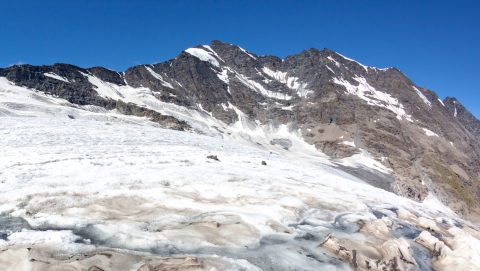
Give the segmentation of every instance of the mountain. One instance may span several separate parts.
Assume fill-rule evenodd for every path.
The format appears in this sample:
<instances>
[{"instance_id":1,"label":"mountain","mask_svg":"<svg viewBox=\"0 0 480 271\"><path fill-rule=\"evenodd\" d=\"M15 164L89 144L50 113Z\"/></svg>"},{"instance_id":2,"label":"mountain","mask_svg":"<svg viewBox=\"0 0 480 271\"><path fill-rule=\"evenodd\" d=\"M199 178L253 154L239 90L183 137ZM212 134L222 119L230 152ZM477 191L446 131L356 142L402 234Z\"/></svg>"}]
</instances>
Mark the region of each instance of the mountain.
<instances>
[{"instance_id":1,"label":"mountain","mask_svg":"<svg viewBox=\"0 0 480 271\"><path fill-rule=\"evenodd\" d=\"M331 166L357 177L374 186L420 202L432 194L463 218L476 222L480 221L480 122L454 98L447 97L443 102L433 91L418 86L396 68L380 69L366 66L325 48L321 51L312 48L283 59L273 56L258 56L235 45L214 41L209 46L201 45L185 50L173 59L162 63L132 67L121 73L100 67L85 69L65 64L55 64L51 66L13 66L0 70L0 87L3 91L0 106L0 114L4 116L54 116L75 119L123 119L130 122L145 122L176 130L216 137L270 151L304 162Z\"/></svg>"}]
</instances>

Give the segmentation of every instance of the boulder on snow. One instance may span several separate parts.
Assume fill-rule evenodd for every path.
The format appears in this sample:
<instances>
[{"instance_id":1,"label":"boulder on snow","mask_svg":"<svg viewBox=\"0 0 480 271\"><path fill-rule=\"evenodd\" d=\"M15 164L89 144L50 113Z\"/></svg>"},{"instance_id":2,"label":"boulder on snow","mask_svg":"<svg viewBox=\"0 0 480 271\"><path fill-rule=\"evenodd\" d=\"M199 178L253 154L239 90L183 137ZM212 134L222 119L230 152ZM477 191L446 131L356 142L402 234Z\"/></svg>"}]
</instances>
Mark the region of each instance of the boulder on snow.
<instances>
[{"instance_id":1,"label":"boulder on snow","mask_svg":"<svg viewBox=\"0 0 480 271\"><path fill-rule=\"evenodd\" d=\"M219 160L216 155L211 155L207 156L208 159L212 159L218 161L219 161Z\"/></svg>"}]
</instances>

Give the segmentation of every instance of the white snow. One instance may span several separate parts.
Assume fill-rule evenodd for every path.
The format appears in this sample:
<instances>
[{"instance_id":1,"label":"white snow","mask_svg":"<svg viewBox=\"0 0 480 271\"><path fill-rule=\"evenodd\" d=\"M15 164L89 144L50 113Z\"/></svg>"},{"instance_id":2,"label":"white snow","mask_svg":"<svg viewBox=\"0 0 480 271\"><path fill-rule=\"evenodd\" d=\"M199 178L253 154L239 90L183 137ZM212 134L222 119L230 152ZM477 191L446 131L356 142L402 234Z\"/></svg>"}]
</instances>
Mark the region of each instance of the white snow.
<instances>
[{"instance_id":1,"label":"white snow","mask_svg":"<svg viewBox=\"0 0 480 271\"><path fill-rule=\"evenodd\" d=\"M57 80L59 80L65 82L70 83L67 79L58 75L54 73L50 72L51 73L44 73L45 76L56 79Z\"/></svg>"},{"instance_id":2,"label":"white snow","mask_svg":"<svg viewBox=\"0 0 480 271\"><path fill-rule=\"evenodd\" d=\"M340 67L340 63L339 63L334 59L330 56L327 57L327 58L334 63L336 63L334 64L338 67Z\"/></svg>"},{"instance_id":3,"label":"white snow","mask_svg":"<svg viewBox=\"0 0 480 271\"><path fill-rule=\"evenodd\" d=\"M204 112L213 117L212 114L212 112L209 112L204 109L200 103L198 103L197 106L200 110Z\"/></svg>"},{"instance_id":4,"label":"white snow","mask_svg":"<svg viewBox=\"0 0 480 271\"><path fill-rule=\"evenodd\" d=\"M4 117L0 123L0 131L8 131L0 139L0 169L2 173L0 185L1 213L24 218L34 229L11 234L7 240L0 240L0 248L13 246L47 244L59 247L68 247L71 253L81 253L92 249L91 243L101 243L100 247L122 248L131 251L157 251L165 246L178 248L179 253L201 257L211 254L219 255L228 259L251 259L251 255L271 258L273 262L299 270L334 270L342 267L321 250L313 249L320 241L299 238L307 233L322 237L331 232L352 240L366 240L362 233L351 234L335 226L338 220L348 227L354 227L360 219L371 221L376 219L370 210L390 206L421 214L439 214L438 206L430 207L373 187L349 175L322 165L315 166L293 161L280 155L210 137L169 130L115 122L108 126L102 121L60 119L56 118L16 118ZM217 229L191 225L203 221L215 221L222 225ZM302 247L311 247L310 252L323 261L311 261L300 252ZM217 155L220 161L205 159L210 154ZM88 230L81 236L74 233L87 226ZM62 230L44 231L45 225ZM369 156L365 151L356 158ZM284 241L265 243L267 239ZM266 161L268 166L261 166L260 161Z\"/></svg>"},{"instance_id":5,"label":"white snow","mask_svg":"<svg viewBox=\"0 0 480 271\"><path fill-rule=\"evenodd\" d=\"M256 60L258 59L255 57L247 51L244 49L240 47L239 48L239 49L248 55L252 58Z\"/></svg>"},{"instance_id":6,"label":"white snow","mask_svg":"<svg viewBox=\"0 0 480 271\"><path fill-rule=\"evenodd\" d=\"M296 160L308 163L320 163L335 166L329 157L321 153L312 145L306 143L302 137L300 131L292 130L290 124L277 126L267 125L259 125L251 120L240 110L232 105L222 105L224 110L233 109L239 117L237 122L230 125L218 120L210 115L206 115L193 109L189 109L170 103L159 101L148 88L134 88L130 86L120 86L108 83L88 74L84 74L96 87L100 94L113 99L120 99L126 102L131 102L166 115L172 116L185 122L198 132L215 137L222 137L227 140L259 148L273 150ZM3 77L6 93L10 100L4 98L0 104L0 116L53 116L67 118L68 114L80 119L115 120L131 123L145 123L149 125L158 125L149 121L145 118L141 118L119 114L115 111L109 112L103 108L92 106L85 106L81 107L73 105L62 99L46 97L43 93L36 94L34 90L16 87ZM278 145L272 146L270 141L277 138L285 138L291 140L293 146L287 151ZM368 157L364 157L352 163L348 162L350 166L356 167L360 165L379 169L371 163L375 159ZM177 95L169 93L172 97ZM15 88L15 94L11 91ZM267 92L269 96L275 96Z\"/></svg>"},{"instance_id":7,"label":"white snow","mask_svg":"<svg viewBox=\"0 0 480 271\"><path fill-rule=\"evenodd\" d=\"M420 97L424 102L426 104L431 108L432 106L431 102L425 97L423 93L414 86L411 87L415 90L415 91Z\"/></svg>"},{"instance_id":8,"label":"white snow","mask_svg":"<svg viewBox=\"0 0 480 271\"><path fill-rule=\"evenodd\" d=\"M219 59L224 62L224 61L211 47L207 45L202 45L202 46L212 53Z\"/></svg>"},{"instance_id":9,"label":"white snow","mask_svg":"<svg viewBox=\"0 0 480 271\"><path fill-rule=\"evenodd\" d=\"M218 61L208 52L202 49L198 48L190 48L186 50L186 52L200 59L200 60L208 62L217 67L220 67L220 65Z\"/></svg>"},{"instance_id":10,"label":"white snow","mask_svg":"<svg viewBox=\"0 0 480 271\"><path fill-rule=\"evenodd\" d=\"M457 108L455 106L454 117L457 117Z\"/></svg>"},{"instance_id":11,"label":"white snow","mask_svg":"<svg viewBox=\"0 0 480 271\"><path fill-rule=\"evenodd\" d=\"M356 147L354 142L352 141L343 141L342 144L352 146L352 147Z\"/></svg>"},{"instance_id":12,"label":"white snow","mask_svg":"<svg viewBox=\"0 0 480 271\"><path fill-rule=\"evenodd\" d=\"M437 196L430 191L427 197L424 199L423 204L432 208L440 211L447 215L452 216L450 217L455 217L455 213L448 207L443 204L437 197Z\"/></svg>"},{"instance_id":13,"label":"white snow","mask_svg":"<svg viewBox=\"0 0 480 271\"><path fill-rule=\"evenodd\" d=\"M337 161L339 163L344 166L357 167L361 166L376 170L386 174L390 174L392 171L392 169L386 167L381 163L379 161L375 160L373 156L365 150L360 148L360 153ZM355 144L351 145L355 147ZM352 144L353 142L349 143Z\"/></svg>"},{"instance_id":14,"label":"white snow","mask_svg":"<svg viewBox=\"0 0 480 271\"><path fill-rule=\"evenodd\" d=\"M227 68L222 68L222 72L220 73L218 73L218 72L214 70L214 71L217 75L219 79L226 83L228 85L229 85L229 81L228 73L229 69ZM230 90L229 86L228 87L228 91L230 94Z\"/></svg>"},{"instance_id":15,"label":"white snow","mask_svg":"<svg viewBox=\"0 0 480 271\"><path fill-rule=\"evenodd\" d=\"M290 100L292 97L286 94L281 93L268 90L265 89L262 85L257 82L254 81L239 73L235 72L237 79L238 79L245 85L251 89L262 94L263 95L267 97L278 99L286 100Z\"/></svg>"},{"instance_id":16,"label":"white snow","mask_svg":"<svg viewBox=\"0 0 480 271\"><path fill-rule=\"evenodd\" d=\"M407 115L403 108L403 105L399 103L397 99L386 93L377 90L368 84L367 80L363 77L356 76L352 79L356 80L359 84L358 86L354 86L343 78L334 78L334 83L344 86L346 89L348 94L355 95L364 100L368 102L368 104L383 107L395 113L398 119L402 119L402 117L411 122L413 122L410 115Z\"/></svg>"},{"instance_id":17,"label":"white snow","mask_svg":"<svg viewBox=\"0 0 480 271\"><path fill-rule=\"evenodd\" d=\"M159 127L159 125L150 121L146 118L118 114L114 111L108 111L101 107L89 105L81 106L70 103L63 99L44 94L43 92L38 92L34 90L16 86L4 77L0 77L0 117L10 116L41 117L45 117L64 118L69 119L69 115L77 119L85 119L103 121L119 121L129 123L133 123L151 126Z\"/></svg>"},{"instance_id":18,"label":"white snow","mask_svg":"<svg viewBox=\"0 0 480 271\"><path fill-rule=\"evenodd\" d=\"M287 74L287 72L275 71L273 71L266 67L263 67L262 69L264 73L265 73L271 77L275 78L276 80L286 84L288 79ZM295 81L298 78L294 78Z\"/></svg>"},{"instance_id":19,"label":"white snow","mask_svg":"<svg viewBox=\"0 0 480 271\"><path fill-rule=\"evenodd\" d=\"M430 196L421 204L368 185L363 181L335 168L336 165L374 169L387 174L392 171L364 150L348 158L332 160L304 141L300 130L294 125L272 125L250 120L246 114L230 103L221 105L226 110L234 110L239 118L230 126L214 118L199 105L199 111L158 101L148 88L136 88L106 83L92 75L84 74L96 87L96 91L105 97L121 99L185 121L203 135L167 130L145 118L126 116L99 107L74 105L65 100L15 85L0 76L0 190L0 216L23 217L34 228L10 234L6 240L0 239L0 249L13 246L49 244L56 247L62 247L73 254L89 251L97 246L118 248L133 252L160 251L166 247L178 249L181 253L195 256L218 255L218 261L247 262L254 257L269 258L278 265L300 270L350 270L348 266L336 261L316 247L319 241L300 238L307 233L320 238L333 231L337 236L353 240L369 240L361 233L351 233L345 230L356 226L359 219L375 220L370 208L398 208L441 221L445 217L461 221L436 199ZM390 95L378 93L361 78L356 78L360 86L345 85L350 94L372 96L364 92L370 91L397 109L401 106ZM192 225L204 221L217 221L221 226L216 229ZM270 142L275 139L289 140L293 145L287 150ZM463 239L471 253L472 241L460 233L454 233ZM312 248L307 251L322 261L314 261L305 256L303 248ZM77 235L78 230L87 227L90 235ZM209 155L217 155L220 162L205 158ZM346 228L335 226L338 219ZM476 253L467 255L476 262ZM344 141L349 145L354 146L354 142ZM262 166L260 161L266 161L267 166Z\"/></svg>"},{"instance_id":20,"label":"white snow","mask_svg":"<svg viewBox=\"0 0 480 271\"><path fill-rule=\"evenodd\" d=\"M115 100L122 99L123 97L118 88L117 85L112 84L110 83L104 82L100 79L92 75L80 72L83 76L87 77L88 81L96 87L95 89L100 96L104 98L111 98Z\"/></svg>"},{"instance_id":21,"label":"white snow","mask_svg":"<svg viewBox=\"0 0 480 271\"><path fill-rule=\"evenodd\" d=\"M338 53L335 54L337 54L344 58L344 59L355 62L361 66L366 70L367 73L368 71L368 67L352 59L346 57Z\"/></svg>"},{"instance_id":22,"label":"white snow","mask_svg":"<svg viewBox=\"0 0 480 271\"><path fill-rule=\"evenodd\" d=\"M306 87L308 87L308 83L302 82L296 77L291 77L287 76L287 72L275 71L273 71L266 67L262 67L262 71L266 74L280 82L285 84L291 89L295 90L300 97L306 97L309 93L313 93L314 92L310 90Z\"/></svg>"},{"instance_id":23,"label":"white snow","mask_svg":"<svg viewBox=\"0 0 480 271\"><path fill-rule=\"evenodd\" d=\"M437 100L443 105L441 106L445 106L442 100L440 99Z\"/></svg>"},{"instance_id":24,"label":"white snow","mask_svg":"<svg viewBox=\"0 0 480 271\"><path fill-rule=\"evenodd\" d=\"M150 72L150 74L153 76L161 82L161 84L172 89L174 89L174 88L170 83L166 82L160 74L158 74L151 69L151 68L147 66L143 66Z\"/></svg>"},{"instance_id":25,"label":"white snow","mask_svg":"<svg viewBox=\"0 0 480 271\"><path fill-rule=\"evenodd\" d=\"M335 74L335 73L328 65L327 67L331 72Z\"/></svg>"},{"instance_id":26,"label":"white snow","mask_svg":"<svg viewBox=\"0 0 480 271\"><path fill-rule=\"evenodd\" d=\"M427 136L434 136L439 137L438 134L437 134L433 132L428 129L424 128L422 128L425 132Z\"/></svg>"}]
</instances>

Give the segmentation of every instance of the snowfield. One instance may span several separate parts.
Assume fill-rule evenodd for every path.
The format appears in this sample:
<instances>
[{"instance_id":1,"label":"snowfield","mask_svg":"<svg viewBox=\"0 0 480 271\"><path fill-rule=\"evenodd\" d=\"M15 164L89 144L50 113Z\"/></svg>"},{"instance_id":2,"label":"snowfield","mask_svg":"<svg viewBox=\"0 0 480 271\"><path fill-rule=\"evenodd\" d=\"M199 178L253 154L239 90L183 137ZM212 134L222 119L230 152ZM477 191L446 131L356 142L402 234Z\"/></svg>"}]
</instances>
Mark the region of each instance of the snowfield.
<instances>
[{"instance_id":1,"label":"snowfield","mask_svg":"<svg viewBox=\"0 0 480 271\"><path fill-rule=\"evenodd\" d=\"M117 121L35 117L0 117L0 270L86 270L93 266L106 270L156 270L349 270L362 270L366 262L388 265L397 264L400 270L441 270L480 270L480 234L475 226L458 218L432 196L424 203L418 203L374 187L337 169L323 164L313 165L292 160L275 152L266 151L212 137ZM210 154L217 156L219 160L209 159Z\"/></svg>"}]
</instances>

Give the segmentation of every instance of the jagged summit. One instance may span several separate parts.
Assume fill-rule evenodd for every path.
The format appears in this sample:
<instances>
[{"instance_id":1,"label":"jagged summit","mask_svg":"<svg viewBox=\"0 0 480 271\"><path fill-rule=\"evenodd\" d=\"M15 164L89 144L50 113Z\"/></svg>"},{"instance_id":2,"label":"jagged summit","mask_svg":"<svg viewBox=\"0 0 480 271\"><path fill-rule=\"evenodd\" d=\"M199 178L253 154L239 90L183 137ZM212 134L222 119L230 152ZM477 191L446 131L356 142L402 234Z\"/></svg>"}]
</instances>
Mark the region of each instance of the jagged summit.
<instances>
[{"instance_id":1,"label":"jagged summit","mask_svg":"<svg viewBox=\"0 0 480 271\"><path fill-rule=\"evenodd\" d=\"M120 116L145 117L158 124L172 129L194 132L274 151L306 162L325 163L355 175L375 186L421 202L430 193L435 195L465 218L477 219L480 202L479 165L480 145L479 141L480 122L455 99L447 97L443 102L433 91L418 86L396 68L381 69L369 67L326 48L321 51L312 48L282 59L269 55L259 56L238 46L215 40L208 45L200 45L186 49L173 59L160 63L130 67L123 73L99 67L85 69L66 64L47 66L21 65L0 69L4 90L14 86L26 89L28 100L20 98L10 92L11 100L1 103L1 115L37 114L23 112L29 103L41 103L33 108L45 115L52 114L47 104L42 104L38 95L43 95L69 107L55 116L81 118L92 110Z\"/></svg>"}]
</instances>

